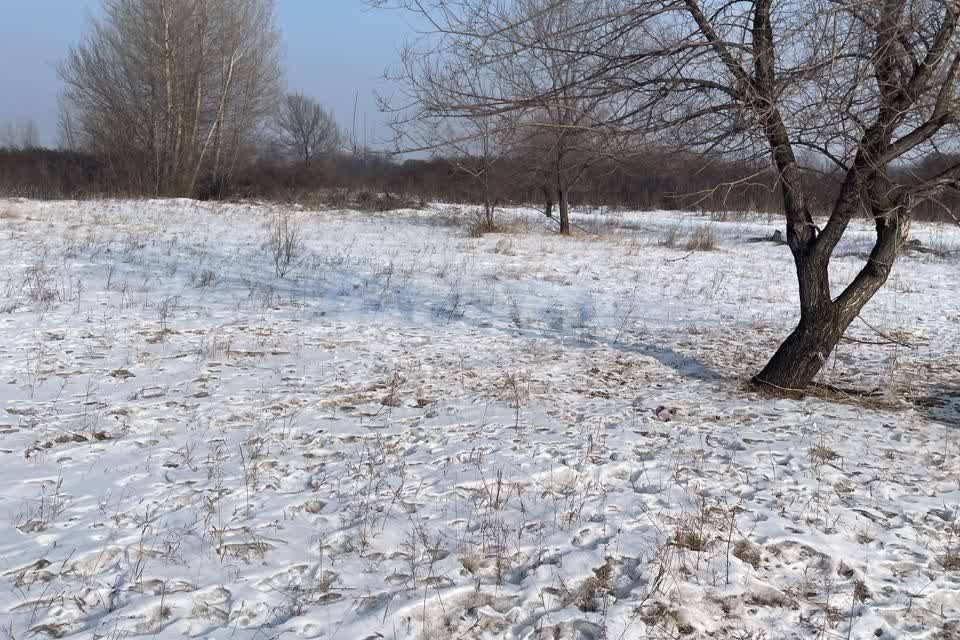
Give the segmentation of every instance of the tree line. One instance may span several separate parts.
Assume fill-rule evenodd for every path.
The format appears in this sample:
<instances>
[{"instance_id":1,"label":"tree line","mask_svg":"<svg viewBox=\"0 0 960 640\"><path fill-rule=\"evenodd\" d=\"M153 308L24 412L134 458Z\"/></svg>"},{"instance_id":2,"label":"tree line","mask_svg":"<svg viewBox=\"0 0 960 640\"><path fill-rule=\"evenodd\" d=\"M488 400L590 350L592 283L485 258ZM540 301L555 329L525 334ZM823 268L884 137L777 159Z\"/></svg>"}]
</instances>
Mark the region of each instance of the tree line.
<instances>
[{"instance_id":1,"label":"tree line","mask_svg":"<svg viewBox=\"0 0 960 640\"><path fill-rule=\"evenodd\" d=\"M274 153L242 158L228 178L215 183L205 175L189 196L204 199L231 199L252 198L279 201L302 201L321 192L343 190L357 195L364 192L393 194L400 203L442 202L483 206L485 200L496 206L535 206L547 213L548 203L540 173L531 170L525 158L509 158L498 163L488 174L488 188L478 181L471 157L437 157L397 160L389 155L335 150L310 156L309 162ZM580 209L680 210L710 212L718 215L759 213L782 214L782 200L773 171L759 172L755 165L723 161L720 157L692 156L652 150L630 158L607 160L588 169L568 197ZM115 164L101 156L85 151L0 144L0 195L60 200L93 197L138 197L158 195L133 175L118 175ZM829 215L827 206L840 185L839 176L810 172L806 177L816 215ZM960 211L960 195L950 192L933 201L918 204L914 216L923 220L953 222L954 211ZM900 179L909 183L952 163L950 156L930 158L900 173ZM550 213L556 214L554 201Z\"/></svg>"},{"instance_id":2,"label":"tree line","mask_svg":"<svg viewBox=\"0 0 960 640\"><path fill-rule=\"evenodd\" d=\"M205 176L188 196L207 198L257 198L283 200L320 190L342 189L394 194L407 201L435 201L482 205L487 198L494 206L533 205L546 208L542 179L523 158L506 158L488 173L488 188L477 180L475 158L438 156L421 159L396 160L384 154L358 154L336 151L310 157L308 164L268 154L245 159L232 170L230 177L215 184ZM653 151L641 157L599 163L586 172L569 196L578 208L616 207L634 209L680 209L710 211L777 212L779 205L773 176L739 188L717 188L718 184L734 182L756 174L755 168L701 158L683 158ZM36 147L24 148L0 147L0 190L4 195L43 198L72 198L96 196L156 196L155 190L145 187L137 174L122 174L108 157L88 152Z\"/></svg>"}]
</instances>

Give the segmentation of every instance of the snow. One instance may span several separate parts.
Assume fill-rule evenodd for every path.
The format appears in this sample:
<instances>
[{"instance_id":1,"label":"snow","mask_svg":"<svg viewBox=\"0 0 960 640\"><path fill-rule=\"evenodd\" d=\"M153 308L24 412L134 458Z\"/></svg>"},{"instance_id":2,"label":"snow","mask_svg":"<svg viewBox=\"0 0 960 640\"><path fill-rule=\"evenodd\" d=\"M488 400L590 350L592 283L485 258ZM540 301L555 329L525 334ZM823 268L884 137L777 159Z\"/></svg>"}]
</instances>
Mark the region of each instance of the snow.
<instances>
[{"instance_id":1,"label":"snow","mask_svg":"<svg viewBox=\"0 0 960 640\"><path fill-rule=\"evenodd\" d=\"M674 212L578 212L575 238L556 237L533 210L508 209L512 232L471 239L457 222L466 215L455 206L375 214L303 211L258 204L209 204L183 200L50 202L0 201L0 550L0 625L7 637L414 638L960 638L960 297L960 260L913 253L901 257L889 282L824 368L826 383L877 391L872 398L769 399L743 387L796 322L796 285L787 247L748 240L772 233L779 221L756 215L722 220ZM306 250L286 278L277 278L266 237L281 212L302 230ZM858 223L838 250L832 273L837 286L853 278L870 246L870 228ZM960 248L955 226L914 224L913 235L931 247ZM717 251L687 251L684 237L705 226L719 239Z\"/></svg>"}]
</instances>

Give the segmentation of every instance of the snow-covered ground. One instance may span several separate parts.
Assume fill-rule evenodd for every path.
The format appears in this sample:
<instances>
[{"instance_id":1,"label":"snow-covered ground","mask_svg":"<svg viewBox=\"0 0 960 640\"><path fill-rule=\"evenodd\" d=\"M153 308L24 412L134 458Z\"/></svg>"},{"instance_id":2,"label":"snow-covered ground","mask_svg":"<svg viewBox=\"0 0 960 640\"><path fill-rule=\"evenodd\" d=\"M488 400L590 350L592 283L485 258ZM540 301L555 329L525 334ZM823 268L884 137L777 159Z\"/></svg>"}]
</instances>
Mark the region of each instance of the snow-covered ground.
<instances>
[{"instance_id":1,"label":"snow-covered ground","mask_svg":"<svg viewBox=\"0 0 960 640\"><path fill-rule=\"evenodd\" d=\"M286 278L277 277L267 239L281 208L172 201L0 202L0 637L403 638L896 638L957 640L960 628L960 258L909 254L824 369L828 383L878 391L874 399L773 400L743 387L796 322L796 286L787 247L748 240L772 233L777 220L718 221L672 212L576 215L577 237L557 238L532 211L511 210L512 232L469 238L454 206L373 215L341 211L291 213L306 248ZM833 275L838 284L853 277L870 245L869 227L860 225L840 248ZM929 246L960 249L960 231L916 224L913 234ZM717 251L687 251L688 237L704 226L718 239Z\"/></svg>"}]
</instances>

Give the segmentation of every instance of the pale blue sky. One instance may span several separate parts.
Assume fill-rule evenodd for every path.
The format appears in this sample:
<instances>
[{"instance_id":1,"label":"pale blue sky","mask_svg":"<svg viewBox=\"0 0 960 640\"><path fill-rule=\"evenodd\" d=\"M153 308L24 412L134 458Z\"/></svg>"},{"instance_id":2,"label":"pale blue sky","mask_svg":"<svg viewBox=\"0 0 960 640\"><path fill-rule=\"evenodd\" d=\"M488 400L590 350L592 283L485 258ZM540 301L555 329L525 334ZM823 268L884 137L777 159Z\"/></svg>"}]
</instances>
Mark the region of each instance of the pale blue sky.
<instances>
[{"instance_id":1,"label":"pale blue sky","mask_svg":"<svg viewBox=\"0 0 960 640\"><path fill-rule=\"evenodd\" d=\"M276 0L278 22L283 35L288 88L312 95L334 110L340 124L348 129L352 127L354 96L358 95L358 128L362 127L364 113L371 131L368 142L375 142L374 138L386 136L373 94L375 90L389 91L382 81L383 70L397 62L397 51L412 29L405 14L394 11L372 10L361 0ZM70 45L79 41L86 27L88 17L98 9L99 0L0 0L0 125L26 118L32 119L39 129L42 143L52 144L56 142L57 98L61 85L55 69Z\"/></svg>"}]
</instances>

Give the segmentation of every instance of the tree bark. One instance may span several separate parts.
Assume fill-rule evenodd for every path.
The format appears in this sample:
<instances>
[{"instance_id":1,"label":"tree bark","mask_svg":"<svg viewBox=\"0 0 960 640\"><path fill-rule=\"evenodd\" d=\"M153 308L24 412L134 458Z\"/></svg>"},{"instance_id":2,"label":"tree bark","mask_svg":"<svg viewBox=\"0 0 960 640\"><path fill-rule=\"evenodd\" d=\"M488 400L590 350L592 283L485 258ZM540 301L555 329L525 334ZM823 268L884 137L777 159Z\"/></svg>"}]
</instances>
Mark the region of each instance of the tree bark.
<instances>
[{"instance_id":1,"label":"tree bark","mask_svg":"<svg viewBox=\"0 0 960 640\"><path fill-rule=\"evenodd\" d=\"M568 195L567 190L561 187L558 195L560 231L561 234L566 235L570 235L570 229L568 199Z\"/></svg>"},{"instance_id":2,"label":"tree bark","mask_svg":"<svg viewBox=\"0 0 960 640\"><path fill-rule=\"evenodd\" d=\"M231 55L222 88L222 93L214 122L200 149L200 153L198 158L186 193L193 194L196 188L197 181L207 152L210 145L219 126L222 126L222 122L224 117L224 112L232 86L233 76L235 67L240 57L239 46Z\"/></svg>"},{"instance_id":3,"label":"tree bark","mask_svg":"<svg viewBox=\"0 0 960 640\"><path fill-rule=\"evenodd\" d=\"M818 243L825 241L822 236L814 242L809 253L802 253L796 257L797 269L801 295L801 317L797 327L787 338L761 372L752 379L753 384L778 391L797 391L810 387L850 325L887 280L909 230L909 220L905 197L894 196L892 200L875 207L871 213L875 221L877 237L872 251L866 263L854 279L835 300L830 300L828 272L829 255L819 251ZM877 204L882 196L874 195L871 199ZM837 206L846 206L842 200Z\"/></svg>"},{"instance_id":4,"label":"tree bark","mask_svg":"<svg viewBox=\"0 0 960 640\"><path fill-rule=\"evenodd\" d=\"M849 324L857 314L849 317L832 301L829 273L830 252L818 252L819 233L809 208L797 159L785 124L776 104L774 35L770 15L772 0L758 0L755 6L753 30L754 77L747 89L747 96L761 120L774 163L778 170L787 224L787 241L794 259L798 280L801 317L796 328L781 345L766 366L751 381L756 385L783 392L803 389L809 386L821 370ZM838 198L837 207L852 206L856 195L852 190L844 190ZM744 71L731 59L727 65L745 75Z\"/></svg>"},{"instance_id":5,"label":"tree bark","mask_svg":"<svg viewBox=\"0 0 960 640\"><path fill-rule=\"evenodd\" d=\"M553 218L553 199L549 189L545 184L543 187L543 192L545 196L545 213L548 218Z\"/></svg>"},{"instance_id":6,"label":"tree bark","mask_svg":"<svg viewBox=\"0 0 960 640\"><path fill-rule=\"evenodd\" d=\"M778 391L796 391L808 388L821 370L848 326L831 305L813 312L809 312L803 315L798 325L781 345L767 364L752 380L753 384Z\"/></svg>"}]
</instances>

